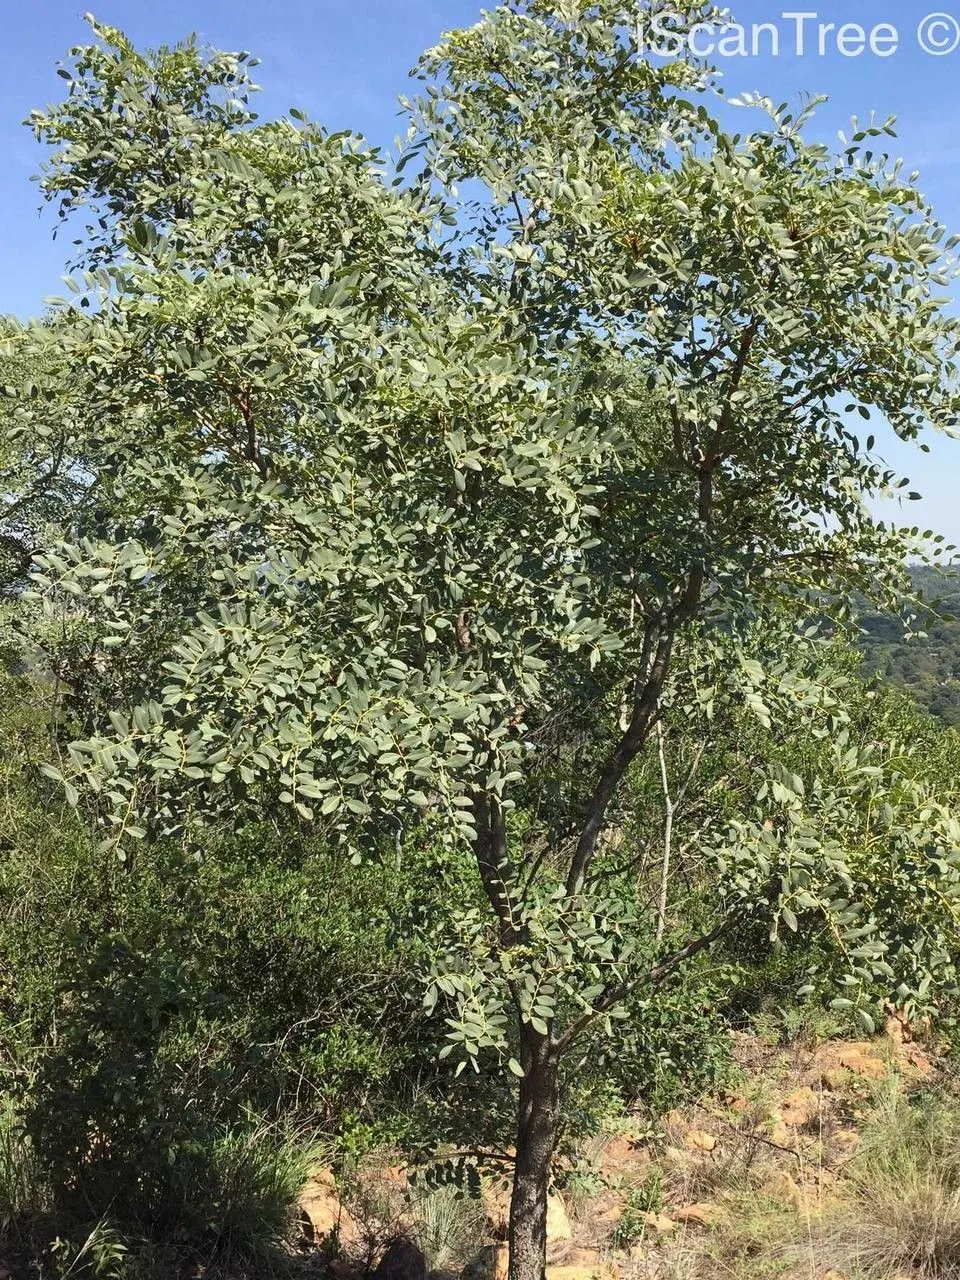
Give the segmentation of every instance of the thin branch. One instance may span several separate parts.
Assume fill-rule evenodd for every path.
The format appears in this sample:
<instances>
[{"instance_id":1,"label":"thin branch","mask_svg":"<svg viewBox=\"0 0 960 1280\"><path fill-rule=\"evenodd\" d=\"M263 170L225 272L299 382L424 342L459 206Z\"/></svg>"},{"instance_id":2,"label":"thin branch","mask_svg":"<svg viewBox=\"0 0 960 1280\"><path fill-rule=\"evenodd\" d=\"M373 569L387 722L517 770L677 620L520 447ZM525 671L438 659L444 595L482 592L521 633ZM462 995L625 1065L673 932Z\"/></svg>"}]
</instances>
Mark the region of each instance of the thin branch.
<instances>
[{"instance_id":1,"label":"thin branch","mask_svg":"<svg viewBox=\"0 0 960 1280\"><path fill-rule=\"evenodd\" d=\"M519 941L519 931L513 910L513 902L505 873L508 869L506 821L503 810L496 797L477 795L474 800L473 808L477 832L474 850L477 865L486 894L499 922L501 946L508 947Z\"/></svg>"},{"instance_id":2,"label":"thin branch","mask_svg":"<svg viewBox=\"0 0 960 1280\"><path fill-rule=\"evenodd\" d=\"M665 745L665 737L662 719L658 719L655 730L657 741L661 780L665 809L665 815L661 872L657 911L656 942L661 943L666 929L666 918L672 849L672 842L675 807L670 791L669 777Z\"/></svg>"},{"instance_id":3,"label":"thin branch","mask_svg":"<svg viewBox=\"0 0 960 1280\"><path fill-rule=\"evenodd\" d=\"M598 1018L608 1013L619 1004L644 986L657 986L673 973L680 965L708 948L722 936L731 925L732 921L726 920L709 933L691 941L643 975L631 981L623 983L607 992L603 999L582 1014L564 1033L557 1042L557 1051L562 1053L577 1039L582 1032Z\"/></svg>"},{"instance_id":4,"label":"thin branch","mask_svg":"<svg viewBox=\"0 0 960 1280\"><path fill-rule=\"evenodd\" d=\"M672 629L658 636L652 628L646 633L634 687L632 714L628 725L610 756L587 806L586 816L571 864L566 885L568 896L573 897L580 892L596 850L598 841L603 829L609 805L628 768L645 744L658 708L659 700L669 667L674 638Z\"/></svg>"},{"instance_id":5,"label":"thin branch","mask_svg":"<svg viewBox=\"0 0 960 1280\"><path fill-rule=\"evenodd\" d=\"M253 463L262 479L267 479L269 474L269 466L262 454L254 413L250 388L246 386L238 393L232 393L230 398L240 412L246 435L244 447L244 455L247 460Z\"/></svg>"}]
</instances>

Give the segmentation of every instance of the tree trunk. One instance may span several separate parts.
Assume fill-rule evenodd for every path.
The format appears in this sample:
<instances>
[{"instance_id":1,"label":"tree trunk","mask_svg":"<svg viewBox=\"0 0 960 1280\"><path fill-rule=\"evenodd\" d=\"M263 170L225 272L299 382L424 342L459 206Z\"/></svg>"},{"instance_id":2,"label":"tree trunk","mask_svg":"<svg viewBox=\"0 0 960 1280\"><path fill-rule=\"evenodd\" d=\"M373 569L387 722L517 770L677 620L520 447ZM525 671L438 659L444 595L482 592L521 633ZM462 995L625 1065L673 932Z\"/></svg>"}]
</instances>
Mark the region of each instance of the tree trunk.
<instances>
[{"instance_id":1,"label":"tree trunk","mask_svg":"<svg viewBox=\"0 0 960 1280\"><path fill-rule=\"evenodd\" d=\"M551 1163L558 1136L558 1089L556 1056L548 1037L541 1036L528 1024L521 1027L521 1064L525 1072L520 1085L515 1170L510 1210L509 1247L509 1280L543 1280L546 1266L547 1210Z\"/></svg>"}]
</instances>

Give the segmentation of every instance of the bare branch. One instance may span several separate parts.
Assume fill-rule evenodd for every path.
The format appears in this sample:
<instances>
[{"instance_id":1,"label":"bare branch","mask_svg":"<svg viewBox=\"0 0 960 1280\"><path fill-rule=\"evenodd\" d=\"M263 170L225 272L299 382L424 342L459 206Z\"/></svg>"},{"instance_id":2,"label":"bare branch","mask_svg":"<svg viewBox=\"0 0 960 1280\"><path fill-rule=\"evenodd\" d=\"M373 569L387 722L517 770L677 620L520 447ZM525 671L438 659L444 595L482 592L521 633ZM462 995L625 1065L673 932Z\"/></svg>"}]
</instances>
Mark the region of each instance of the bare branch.
<instances>
[{"instance_id":1,"label":"bare branch","mask_svg":"<svg viewBox=\"0 0 960 1280\"><path fill-rule=\"evenodd\" d=\"M661 780L665 809L663 852L657 912L656 942L661 942L666 929L666 917L672 848L672 841L675 807L671 794L662 719L657 719L656 732Z\"/></svg>"}]
</instances>

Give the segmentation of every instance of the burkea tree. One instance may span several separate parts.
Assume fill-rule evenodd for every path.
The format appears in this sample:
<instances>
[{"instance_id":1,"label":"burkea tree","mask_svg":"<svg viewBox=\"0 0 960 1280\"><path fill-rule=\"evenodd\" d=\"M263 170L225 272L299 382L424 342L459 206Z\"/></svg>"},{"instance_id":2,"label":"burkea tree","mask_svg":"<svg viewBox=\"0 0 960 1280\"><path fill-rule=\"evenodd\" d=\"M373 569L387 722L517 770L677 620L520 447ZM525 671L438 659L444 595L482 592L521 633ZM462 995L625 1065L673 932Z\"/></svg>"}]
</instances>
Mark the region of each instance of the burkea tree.
<instances>
[{"instance_id":1,"label":"burkea tree","mask_svg":"<svg viewBox=\"0 0 960 1280\"><path fill-rule=\"evenodd\" d=\"M297 116L263 124L250 111L247 55L206 54L192 44L142 55L109 27L72 55L66 100L32 118L36 134L54 147L42 188L77 232L76 304L61 309L55 338L84 411L74 427L100 494L98 521L35 560L37 590L52 599L68 595L98 629L100 655L133 673L98 730L71 744L60 766L70 797L96 804L107 856L146 857L153 837L191 831L209 816L272 804L367 857L400 828L425 827L472 854L486 909L465 909L427 992L449 1012L448 1055L517 1077L516 1155L510 1229L511 1280L537 1280L544 1271L547 1191L561 1116L564 1073L583 1037L644 1036L618 1019L635 992L666 981L758 909L790 928L797 893L831 919L854 981L888 972L891 919L857 903L855 870L804 832L798 784L782 779L770 821L732 824L693 932L679 937L610 865L627 777L670 704L722 711L733 696L767 716L798 707L828 718L830 694L801 669L770 674L749 648L758 628L802 635L813 618L841 617L855 591L883 600L897 592L912 538L872 516L867 500L898 483L857 427L877 413L904 439L955 425L957 324L944 308L949 243L914 183L875 149L892 126L863 128L837 155L803 138L808 115L753 102L734 137L713 116L708 76L688 61L644 62L632 45L638 10L624 0L510 0L426 54L401 166ZM952 892L946 823L908 836L919 851L933 838L945 902ZM22 430L52 411L38 397L15 402Z\"/></svg>"}]
</instances>

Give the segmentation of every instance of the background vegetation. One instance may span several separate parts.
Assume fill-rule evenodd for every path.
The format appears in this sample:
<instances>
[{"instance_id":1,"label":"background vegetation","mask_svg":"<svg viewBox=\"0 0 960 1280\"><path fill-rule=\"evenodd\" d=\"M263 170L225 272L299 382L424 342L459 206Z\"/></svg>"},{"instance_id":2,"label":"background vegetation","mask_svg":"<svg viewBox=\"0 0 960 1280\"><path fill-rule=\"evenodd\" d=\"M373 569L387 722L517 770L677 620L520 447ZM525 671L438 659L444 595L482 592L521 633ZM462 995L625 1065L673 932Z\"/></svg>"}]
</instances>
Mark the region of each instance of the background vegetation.
<instances>
[{"instance_id":1,"label":"background vegetation","mask_svg":"<svg viewBox=\"0 0 960 1280\"><path fill-rule=\"evenodd\" d=\"M937 604L933 614L920 607L913 611L910 625L905 626L902 618L892 614L866 612L861 620L864 632L861 644L866 672L877 672L884 680L908 691L915 700L952 728L960 725L960 586L955 569L940 570L917 566L910 572L918 598Z\"/></svg>"}]
</instances>

